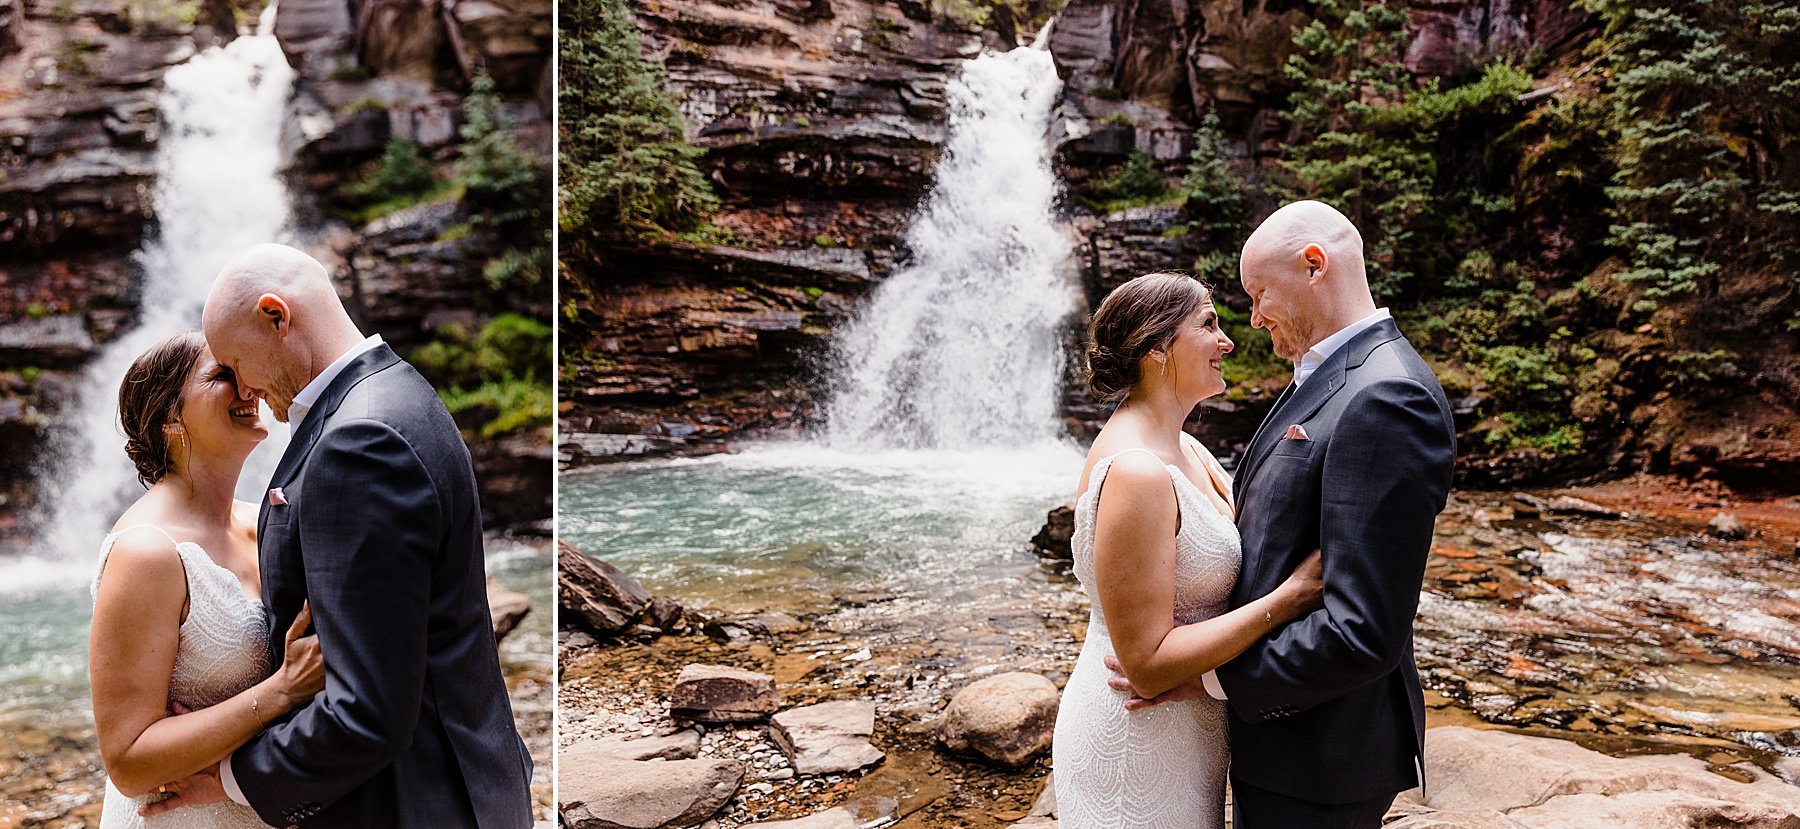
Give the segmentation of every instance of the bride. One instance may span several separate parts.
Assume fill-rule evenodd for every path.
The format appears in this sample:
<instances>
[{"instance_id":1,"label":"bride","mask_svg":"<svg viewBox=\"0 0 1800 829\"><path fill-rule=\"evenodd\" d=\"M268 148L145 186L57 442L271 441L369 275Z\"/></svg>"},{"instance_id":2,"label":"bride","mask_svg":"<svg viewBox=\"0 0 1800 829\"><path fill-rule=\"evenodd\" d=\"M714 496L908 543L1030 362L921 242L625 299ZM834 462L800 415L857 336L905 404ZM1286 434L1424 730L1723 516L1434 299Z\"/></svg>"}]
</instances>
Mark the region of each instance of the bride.
<instances>
[{"instance_id":1,"label":"bride","mask_svg":"<svg viewBox=\"0 0 1800 829\"><path fill-rule=\"evenodd\" d=\"M138 809L182 784L172 783L211 767L278 717L303 704L324 687L324 667L316 636L302 635L311 621L306 609L285 634L282 667L271 675L269 632L260 594L255 505L235 501L231 495L247 455L267 435L254 402L240 399L231 371L216 363L200 333L175 334L140 356L128 371L118 397L127 451L147 492L126 510L102 541L89 653L93 706L99 745L108 776L101 829L121 827L264 827L252 809L227 801L143 818Z\"/></svg>"},{"instance_id":2,"label":"bride","mask_svg":"<svg viewBox=\"0 0 1800 829\"><path fill-rule=\"evenodd\" d=\"M1241 559L1229 476L1208 450L1181 428L1198 402L1225 391L1221 359L1232 350L1205 285L1184 274L1158 273L1137 277L1114 290L1096 310L1090 328L1089 387L1098 397L1122 401L1097 437L1089 453L1075 507L1074 569L1093 607L1084 647L1063 693L1053 739L1054 786L1060 824L1065 829L1170 826L1222 829L1228 759L1226 704L1206 696L1128 712L1124 704L1131 695L1109 688L1106 661L1113 657L1138 696L1148 699L1180 686L1229 660L1271 630L1321 605L1320 559L1316 552L1272 594L1235 610L1225 610Z\"/></svg>"}]
</instances>

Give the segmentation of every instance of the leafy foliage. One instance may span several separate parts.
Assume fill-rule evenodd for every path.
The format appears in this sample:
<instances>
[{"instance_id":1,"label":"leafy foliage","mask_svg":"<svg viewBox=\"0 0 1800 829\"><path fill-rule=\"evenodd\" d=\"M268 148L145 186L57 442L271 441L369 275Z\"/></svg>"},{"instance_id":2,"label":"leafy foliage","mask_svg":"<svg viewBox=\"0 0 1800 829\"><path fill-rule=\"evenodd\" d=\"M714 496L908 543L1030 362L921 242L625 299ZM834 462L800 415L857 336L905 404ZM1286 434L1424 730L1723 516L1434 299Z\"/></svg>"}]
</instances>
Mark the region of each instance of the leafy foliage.
<instances>
[{"instance_id":1,"label":"leafy foliage","mask_svg":"<svg viewBox=\"0 0 1800 829\"><path fill-rule=\"evenodd\" d=\"M551 328L543 322L507 313L493 319L477 333L457 324L440 327L436 339L414 350L409 360L440 390L440 397L452 414L462 414L480 407L493 410L478 429L481 436L489 438L519 429L548 425L553 415L553 396L550 373Z\"/></svg>"}]
</instances>

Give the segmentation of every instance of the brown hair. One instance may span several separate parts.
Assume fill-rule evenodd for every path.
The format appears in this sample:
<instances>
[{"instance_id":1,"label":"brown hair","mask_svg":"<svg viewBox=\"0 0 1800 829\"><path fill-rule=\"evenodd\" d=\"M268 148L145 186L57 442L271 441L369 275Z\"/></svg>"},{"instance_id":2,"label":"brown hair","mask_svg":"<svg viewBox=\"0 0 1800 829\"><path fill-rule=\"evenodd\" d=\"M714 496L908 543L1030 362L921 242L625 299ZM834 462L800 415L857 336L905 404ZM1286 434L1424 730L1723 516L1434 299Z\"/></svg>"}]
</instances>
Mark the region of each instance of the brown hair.
<instances>
[{"instance_id":1,"label":"brown hair","mask_svg":"<svg viewBox=\"0 0 1800 829\"><path fill-rule=\"evenodd\" d=\"M126 440L125 450L136 468L138 480L147 488L159 481L171 471L174 464L164 426L178 420L182 403L182 391L206 347L206 341L200 332L189 331L176 334L152 347L137 358L127 371L119 392L119 412Z\"/></svg>"},{"instance_id":2,"label":"brown hair","mask_svg":"<svg viewBox=\"0 0 1800 829\"><path fill-rule=\"evenodd\" d=\"M1176 272L1158 272L1139 276L1121 285L1108 294L1094 314L1089 327L1086 353L1088 390L1103 401L1123 397L1140 379L1140 361L1153 350L1167 348L1175 337L1181 324L1211 298L1211 289L1190 275Z\"/></svg>"}]
</instances>

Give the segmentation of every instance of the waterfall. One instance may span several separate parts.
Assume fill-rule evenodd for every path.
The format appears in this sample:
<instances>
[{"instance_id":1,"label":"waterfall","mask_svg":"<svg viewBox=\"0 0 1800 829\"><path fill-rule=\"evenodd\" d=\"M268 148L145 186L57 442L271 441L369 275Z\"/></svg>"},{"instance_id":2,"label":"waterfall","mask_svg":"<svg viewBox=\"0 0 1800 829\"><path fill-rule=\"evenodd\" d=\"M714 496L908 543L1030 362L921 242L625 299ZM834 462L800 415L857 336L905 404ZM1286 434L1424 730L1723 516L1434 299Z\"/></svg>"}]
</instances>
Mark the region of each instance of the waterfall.
<instances>
[{"instance_id":1,"label":"waterfall","mask_svg":"<svg viewBox=\"0 0 1800 829\"><path fill-rule=\"evenodd\" d=\"M1052 168L1048 130L1061 82L1041 35L1034 46L970 59L947 88L950 106L949 137L930 193L905 237L910 260L879 287L834 344L834 377L826 409L825 443L844 450L1021 448L1059 440L1057 412L1062 366L1061 329L1076 306L1076 288L1071 282L1071 244L1052 219L1058 184Z\"/></svg>"},{"instance_id":2,"label":"waterfall","mask_svg":"<svg viewBox=\"0 0 1800 829\"><path fill-rule=\"evenodd\" d=\"M39 479L49 520L37 549L40 559L11 562L6 570L78 569L87 576L99 541L121 511L142 491L124 451L117 407L117 390L130 363L149 347L177 331L198 329L203 302L216 274L233 255L252 244L281 240L289 225L289 199L279 175L279 140L294 75L272 33L275 5L263 12L256 34L206 51L167 71L158 103L164 131L156 152L156 230L135 256L143 274L140 314L134 329L108 344L88 368ZM262 419L271 426L269 439L253 453L238 486L237 497L257 501L287 440L287 430L276 424L265 405Z\"/></svg>"}]
</instances>

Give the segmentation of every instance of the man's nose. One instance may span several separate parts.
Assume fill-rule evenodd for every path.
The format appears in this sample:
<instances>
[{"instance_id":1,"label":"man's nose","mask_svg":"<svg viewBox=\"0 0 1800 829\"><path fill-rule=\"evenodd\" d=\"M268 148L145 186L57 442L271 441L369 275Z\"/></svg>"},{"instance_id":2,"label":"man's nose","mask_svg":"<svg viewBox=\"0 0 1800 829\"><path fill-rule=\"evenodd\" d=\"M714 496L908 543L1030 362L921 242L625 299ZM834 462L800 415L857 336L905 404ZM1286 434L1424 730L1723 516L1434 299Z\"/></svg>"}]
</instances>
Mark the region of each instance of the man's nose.
<instances>
[{"instance_id":1,"label":"man's nose","mask_svg":"<svg viewBox=\"0 0 1800 829\"><path fill-rule=\"evenodd\" d=\"M254 390L246 384L241 379L236 382L237 393L241 400L248 402L255 400L257 396Z\"/></svg>"},{"instance_id":2,"label":"man's nose","mask_svg":"<svg viewBox=\"0 0 1800 829\"><path fill-rule=\"evenodd\" d=\"M1264 327L1264 319L1259 310L1258 306L1253 304L1251 318L1252 328L1259 329Z\"/></svg>"}]
</instances>

